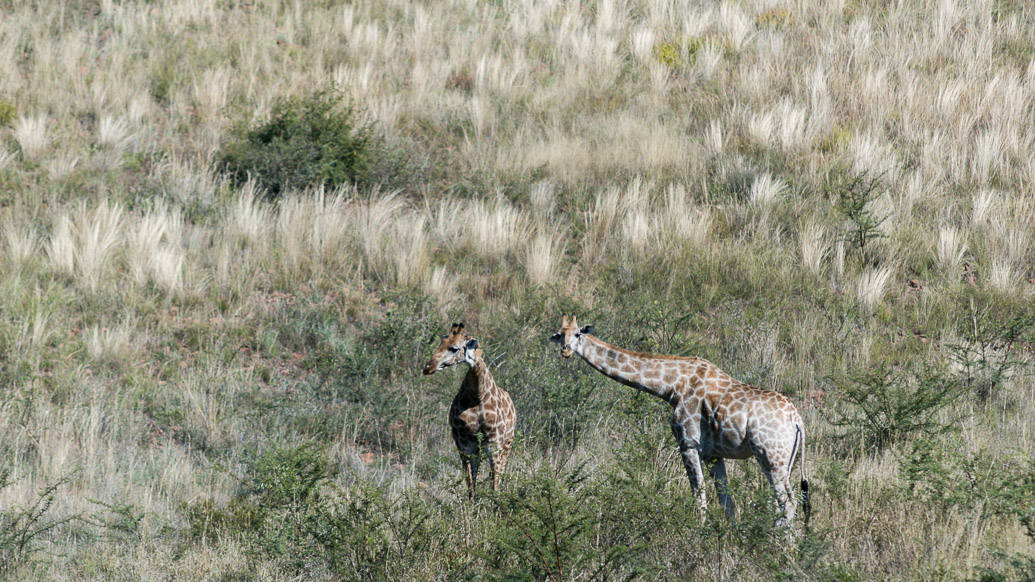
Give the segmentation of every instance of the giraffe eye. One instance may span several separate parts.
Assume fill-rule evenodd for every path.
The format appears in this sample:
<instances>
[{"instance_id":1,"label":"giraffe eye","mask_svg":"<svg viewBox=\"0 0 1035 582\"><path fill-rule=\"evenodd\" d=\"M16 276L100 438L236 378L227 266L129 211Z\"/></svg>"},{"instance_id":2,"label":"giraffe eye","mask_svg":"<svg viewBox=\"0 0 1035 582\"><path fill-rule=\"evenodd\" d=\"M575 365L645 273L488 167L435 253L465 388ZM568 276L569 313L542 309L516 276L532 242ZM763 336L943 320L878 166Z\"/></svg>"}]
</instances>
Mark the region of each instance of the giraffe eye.
<instances>
[{"instance_id":1,"label":"giraffe eye","mask_svg":"<svg viewBox=\"0 0 1035 582\"><path fill-rule=\"evenodd\" d=\"M449 350L450 352L455 353L459 351L459 348L457 347L450 347Z\"/></svg>"}]
</instances>

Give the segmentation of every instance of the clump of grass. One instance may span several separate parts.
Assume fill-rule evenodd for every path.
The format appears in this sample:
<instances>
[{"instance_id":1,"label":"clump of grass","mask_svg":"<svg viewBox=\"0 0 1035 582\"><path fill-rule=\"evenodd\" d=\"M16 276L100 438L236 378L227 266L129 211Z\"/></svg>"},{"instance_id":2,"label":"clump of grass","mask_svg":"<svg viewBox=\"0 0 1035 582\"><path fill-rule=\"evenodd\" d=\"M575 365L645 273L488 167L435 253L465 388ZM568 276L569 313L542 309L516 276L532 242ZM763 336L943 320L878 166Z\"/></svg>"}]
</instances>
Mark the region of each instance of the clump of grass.
<instances>
[{"instance_id":1,"label":"clump of grass","mask_svg":"<svg viewBox=\"0 0 1035 582\"><path fill-rule=\"evenodd\" d=\"M254 127L238 127L218 154L218 161L236 183L242 184L252 178L269 198L278 198L288 191L324 186L330 189L360 180L370 166L372 153L372 135L369 127L360 121L358 112L338 92L322 90L303 97L290 97L278 99L273 106L270 118Z\"/></svg>"},{"instance_id":2,"label":"clump of grass","mask_svg":"<svg viewBox=\"0 0 1035 582\"><path fill-rule=\"evenodd\" d=\"M6 127L11 125L16 116L16 107L9 101L0 97L0 127Z\"/></svg>"}]
</instances>

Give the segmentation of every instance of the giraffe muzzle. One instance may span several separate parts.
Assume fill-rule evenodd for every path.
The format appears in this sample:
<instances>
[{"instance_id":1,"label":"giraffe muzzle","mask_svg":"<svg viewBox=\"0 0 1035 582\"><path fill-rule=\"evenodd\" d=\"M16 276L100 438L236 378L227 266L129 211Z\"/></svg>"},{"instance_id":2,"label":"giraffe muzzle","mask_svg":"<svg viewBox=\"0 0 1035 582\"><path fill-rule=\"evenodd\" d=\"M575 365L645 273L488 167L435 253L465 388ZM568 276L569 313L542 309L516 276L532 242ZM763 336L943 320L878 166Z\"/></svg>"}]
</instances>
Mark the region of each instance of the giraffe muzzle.
<instances>
[{"instance_id":1,"label":"giraffe muzzle","mask_svg":"<svg viewBox=\"0 0 1035 582\"><path fill-rule=\"evenodd\" d=\"M561 353L562 356L566 358L570 358L573 354L573 350L572 350L568 348L562 348Z\"/></svg>"}]
</instances>

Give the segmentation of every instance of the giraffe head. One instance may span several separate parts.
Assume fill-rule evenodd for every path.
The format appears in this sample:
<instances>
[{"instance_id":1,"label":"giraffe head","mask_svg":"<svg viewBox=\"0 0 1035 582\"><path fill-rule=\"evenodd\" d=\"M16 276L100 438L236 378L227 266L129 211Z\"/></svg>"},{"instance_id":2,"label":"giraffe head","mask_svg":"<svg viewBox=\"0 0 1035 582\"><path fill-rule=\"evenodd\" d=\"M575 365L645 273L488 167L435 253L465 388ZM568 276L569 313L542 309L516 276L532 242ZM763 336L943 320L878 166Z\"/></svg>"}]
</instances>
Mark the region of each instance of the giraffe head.
<instances>
[{"instance_id":1,"label":"giraffe head","mask_svg":"<svg viewBox=\"0 0 1035 582\"><path fill-rule=\"evenodd\" d=\"M562 316L562 324L558 332L551 336L551 341L561 344L561 355L566 358L570 357L577 350L581 343L584 335L592 333L594 329L592 325L585 326L580 328L577 323L576 318L573 314L570 320L565 316Z\"/></svg>"},{"instance_id":2,"label":"giraffe head","mask_svg":"<svg viewBox=\"0 0 1035 582\"><path fill-rule=\"evenodd\" d=\"M478 340L462 333L464 327L463 323L453 323L449 333L441 336L441 342L422 370L424 375L429 375L441 369L463 362L473 365L476 358L482 354L478 346Z\"/></svg>"}]
</instances>

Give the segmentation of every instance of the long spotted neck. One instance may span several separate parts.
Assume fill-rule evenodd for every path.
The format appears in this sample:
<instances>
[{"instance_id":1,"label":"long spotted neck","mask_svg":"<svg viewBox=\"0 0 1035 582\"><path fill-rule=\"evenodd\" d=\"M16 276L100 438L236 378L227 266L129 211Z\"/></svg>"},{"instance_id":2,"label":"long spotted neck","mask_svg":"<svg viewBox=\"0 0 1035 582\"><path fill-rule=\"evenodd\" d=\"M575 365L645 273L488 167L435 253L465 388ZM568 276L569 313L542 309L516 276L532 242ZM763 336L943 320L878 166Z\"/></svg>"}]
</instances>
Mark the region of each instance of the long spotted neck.
<instances>
[{"instance_id":1,"label":"long spotted neck","mask_svg":"<svg viewBox=\"0 0 1035 582\"><path fill-rule=\"evenodd\" d=\"M480 353L477 353L474 359L474 363L470 366L464 382L461 388L470 391L481 399L482 396L487 393L494 383L488 367Z\"/></svg>"},{"instance_id":2,"label":"long spotted neck","mask_svg":"<svg viewBox=\"0 0 1035 582\"><path fill-rule=\"evenodd\" d=\"M669 402L672 392L672 387L662 385L661 379L664 375L661 369L663 360L655 358L646 358L640 355L609 344L589 334L583 334L579 343L575 350L586 362L606 376L626 385L648 393Z\"/></svg>"}]
</instances>

